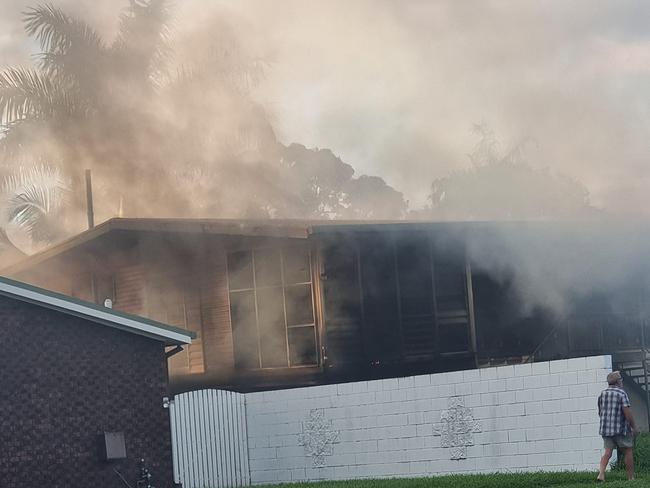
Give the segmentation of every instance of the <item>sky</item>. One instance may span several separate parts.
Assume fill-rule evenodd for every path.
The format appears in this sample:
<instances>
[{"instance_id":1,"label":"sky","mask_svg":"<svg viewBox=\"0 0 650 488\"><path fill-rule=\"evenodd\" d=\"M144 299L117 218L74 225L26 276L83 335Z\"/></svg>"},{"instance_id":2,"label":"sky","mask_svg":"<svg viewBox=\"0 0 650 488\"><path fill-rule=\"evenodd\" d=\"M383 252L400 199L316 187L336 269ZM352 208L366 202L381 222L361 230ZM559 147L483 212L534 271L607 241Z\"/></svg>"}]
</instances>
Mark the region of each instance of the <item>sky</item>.
<instances>
[{"instance_id":1,"label":"sky","mask_svg":"<svg viewBox=\"0 0 650 488\"><path fill-rule=\"evenodd\" d=\"M362 174L376 174L404 193L413 208L425 204L432 180L471 166L467 155L477 141L471 126L482 122L493 129L505 148L527 139L526 156L531 165L575 178L587 187L594 205L616 212L649 215L644 196L650 188L649 156L650 100L650 2L625 0L527 1L493 0L319 0L175 0L175 29L181 38L199 25L219 19L214 31L225 26L235 30L249 51L268 62L267 76L254 95L267 107L280 141L330 149ZM35 2L0 0L0 65L28 64L37 47L25 36L20 23L21 11ZM109 39L115 32L117 16L124 3L114 0L54 0L53 4L85 19Z\"/></svg>"}]
</instances>

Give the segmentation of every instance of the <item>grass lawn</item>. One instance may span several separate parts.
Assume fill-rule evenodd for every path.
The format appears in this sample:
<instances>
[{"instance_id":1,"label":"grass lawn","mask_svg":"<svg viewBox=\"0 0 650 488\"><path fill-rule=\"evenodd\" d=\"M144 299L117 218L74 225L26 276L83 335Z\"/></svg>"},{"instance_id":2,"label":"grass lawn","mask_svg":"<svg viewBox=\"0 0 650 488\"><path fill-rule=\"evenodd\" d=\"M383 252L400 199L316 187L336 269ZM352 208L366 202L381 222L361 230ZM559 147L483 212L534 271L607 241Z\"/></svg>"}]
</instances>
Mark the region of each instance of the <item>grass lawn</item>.
<instances>
[{"instance_id":1,"label":"grass lawn","mask_svg":"<svg viewBox=\"0 0 650 488\"><path fill-rule=\"evenodd\" d=\"M608 473L607 481L604 485L595 483L596 475L595 473L543 473L521 474L501 474L487 475L447 476L428 478L406 479L366 480L336 482L304 483L273 485L268 485L268 487L278 488L282 487L287 488L537 488L548 487L579 488L591 486L604 486L616 488L650 487L650 473L639 473L635 482L627 482L623 472Z\"/></svg>"}]
</instances>

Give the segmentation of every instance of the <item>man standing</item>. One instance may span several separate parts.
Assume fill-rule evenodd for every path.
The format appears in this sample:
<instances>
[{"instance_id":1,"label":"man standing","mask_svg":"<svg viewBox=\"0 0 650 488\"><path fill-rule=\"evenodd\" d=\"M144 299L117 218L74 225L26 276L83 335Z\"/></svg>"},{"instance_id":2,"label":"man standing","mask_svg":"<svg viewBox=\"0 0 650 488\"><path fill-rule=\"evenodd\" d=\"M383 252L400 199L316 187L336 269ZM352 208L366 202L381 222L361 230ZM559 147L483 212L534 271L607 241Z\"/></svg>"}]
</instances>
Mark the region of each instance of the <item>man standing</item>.
<instances>
[{"instance_id":1,"label":"man standing","mask_svg":"<svg viewBox=\"0 0 650 488\"><path fill-rule=\"evenodd\" d=\"M600 393L598 400L598 410L600 418L600 435L603 436L605 452L600 462L600 469L597 481L605 481L605 471L615 448L624 452L624 456L628 481L634 479L634 462L633 457L634 439L638 432L632 412L629 397L622 387L623 380L620 372L614 371L607 376L608 388Z\"/></svg>"}]
</instances>

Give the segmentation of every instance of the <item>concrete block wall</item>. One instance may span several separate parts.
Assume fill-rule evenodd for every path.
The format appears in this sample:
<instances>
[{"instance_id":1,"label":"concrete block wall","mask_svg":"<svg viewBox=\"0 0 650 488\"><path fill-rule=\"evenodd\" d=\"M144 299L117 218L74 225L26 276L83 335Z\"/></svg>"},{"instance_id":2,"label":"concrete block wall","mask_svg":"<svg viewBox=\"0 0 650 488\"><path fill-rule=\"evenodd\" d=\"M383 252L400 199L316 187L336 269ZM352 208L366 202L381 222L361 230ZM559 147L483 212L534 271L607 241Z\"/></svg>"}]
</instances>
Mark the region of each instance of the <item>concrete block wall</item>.
<instances>
[{"instance_id":1,"label":"concrete block wall","mask_svg":"<svg viewBox=\"0 0 650 488\"><path fill-rule=\"evenodd\" d=\"M600 356L467 371L246 394L248 444L252 484L340 479L425 476L448 474L504 471L573 470L593 470L597 467L602 441L598 434L597 395L606 386L605 377L611 370L611 356ZM453 422L452 436L444 427Z\"/></svg>"}]
</instances>

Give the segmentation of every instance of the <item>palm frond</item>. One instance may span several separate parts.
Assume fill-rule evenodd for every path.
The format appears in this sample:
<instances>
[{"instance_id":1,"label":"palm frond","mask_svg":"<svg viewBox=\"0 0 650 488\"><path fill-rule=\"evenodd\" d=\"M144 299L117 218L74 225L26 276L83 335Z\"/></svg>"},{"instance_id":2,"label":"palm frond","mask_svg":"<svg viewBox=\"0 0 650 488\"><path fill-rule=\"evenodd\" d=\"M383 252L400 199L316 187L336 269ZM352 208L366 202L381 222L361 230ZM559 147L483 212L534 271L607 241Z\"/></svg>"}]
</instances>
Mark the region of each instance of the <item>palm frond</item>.
<instances>
[{"instance_id":1,"label":"palm frond","mask_svg":"<svg viewBox=\"0 0 650 488\"><path fill-rule=\"evenodd\" d=\"M38 56L40 61L39 65L47 75L60 79L61 83L74 82L80 89L81 93L92 93L91 87L97 83L97 77L104 59L106 50L100 37L88 24L69 16L62 11L50 5L43 5L27 10L24 14L25 27L28 34L34 37L39 41L42 51Z\"/></svg>"},{"instance_id":2,"label":"palm frond","mask_svg":"<svg viewBox=\"0 0 650 488\"><path fill-rule=\"evenodd\" d=\"M59 9L48 4L27 9L23 14L26 32L38 40L44 53L67 53L71 47L83 46L97 50L101 50L103 46L101 37L86 23L69 16Z\"/></svg>"},{"instance_id":3,"label":"palm frond","mask_svg":"<svg viewBox=\"0 0 650 488\"><path fill-rule=\"evenodd\" d=\"M70 190L70 186L58 169L50 166L39 165L26 168L22 168L5 178L2 187L4 210L3 215L5 222L14 224L26 232L35 241L52 241L57 235L55 222L61 211L67 203Z\"/></svg>"},{"instance_id":4,"label":"palm frond","mask_svg":"<svg viewBox=\"0 0 650 488\"><path fill-rule=\"evenodd\" d=\"M23 119L4 126L0 125L0 172L4 173L2 169L10 169L14 168L18 165L26 164L38 160L43 153L42 148L48 147L52 133L47 121L42 119Z\"/></svg>"},{"instance_id":5,"label":"palm frond","mask_svg":"<svg viewBox=\"0 0 650 488\"><path fill-rule=\"evenodd\" d=\"M147 77L155 77L171 51L169 44L170 30L169 25L170 17L168 0L130 0L129 5L120 16L120 23L118 36L112 46L114 52L127 70L131 72L137 70Z\"/></svg>"},{"instance_id":6,"label":"palm frond","mask_svg":"<svg viewBox=\"0 0 650 488\"><path fill-rule=\"evenodd\" d=\"M0 262L7 259L8 256L11 261L16 258L12 256L27 256L27 254L12 242L7 233L4 229L0 228Z\"/></svg>"},{"instance_id":7,"label":"palm frond","mask_svg":"<svg viewBox=\"0 0 650 488\"><path fill-rule=\"evenodd\" d=\"M31 118L37 118L43 116L52 116L58 114L71 114L75 109L71 93L56 79L40 73L34 70L22 68L9 68L0 73L0 125L8 125L15 122Z\"/></svg>"}]
</instances>

